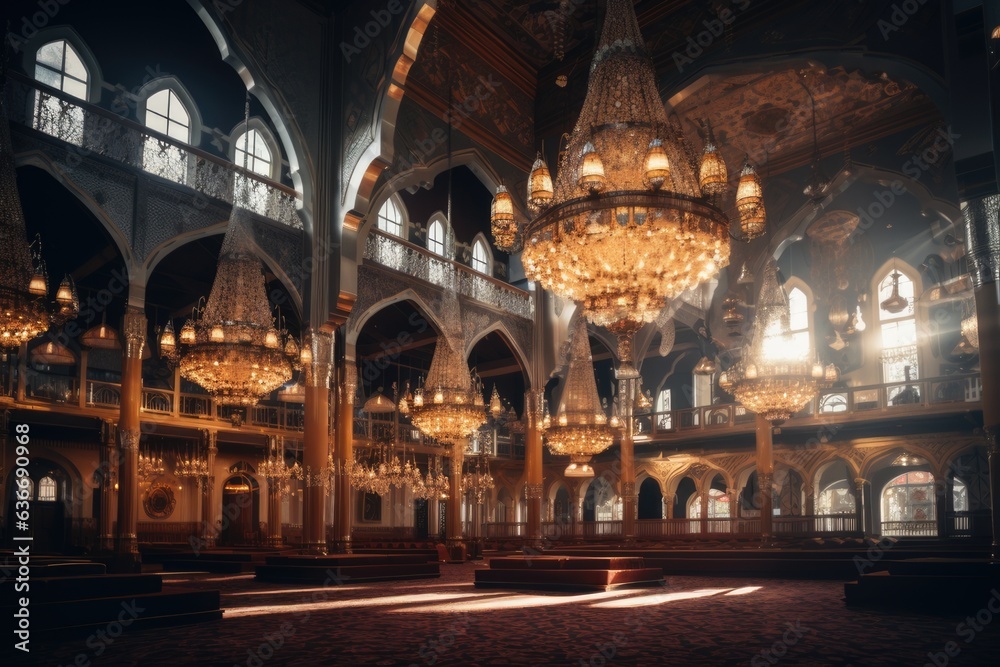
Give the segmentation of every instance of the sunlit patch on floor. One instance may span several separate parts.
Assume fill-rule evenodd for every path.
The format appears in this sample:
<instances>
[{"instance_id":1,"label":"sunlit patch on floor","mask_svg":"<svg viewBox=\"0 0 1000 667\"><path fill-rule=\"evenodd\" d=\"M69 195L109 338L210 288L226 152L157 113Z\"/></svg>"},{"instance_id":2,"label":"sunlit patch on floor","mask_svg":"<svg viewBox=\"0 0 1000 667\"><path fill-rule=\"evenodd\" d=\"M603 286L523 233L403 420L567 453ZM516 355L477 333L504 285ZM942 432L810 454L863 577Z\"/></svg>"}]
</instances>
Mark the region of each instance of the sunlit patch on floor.
<instances>
[{"instance_id":1,"label":"sunlit patch on floor","mask_svg":"<svg viewBox=\"0 0 1000 667\"><path fill-rule=\"evenodd\" d=\"M304 602L296 604L282 604L278 603L264 606L244 607L226 609L225 618L232 618L273 614L282 614L329 610L345 608L361 608L433 602L442 602L455 599L472 597L476 594L450 594L430 593L423 594L396 596L387 596L378 598L309 602ZM313 589L314 593L324 589Z\"/></svg>"},{"instance_id":2,"label":"sunlit patch on floor","mask_svg":"<svg viewBox=\"0 0 1000 667\"><path fill-rule=\"evenodd\" d=\"M641 596L618 600L597 603L590 606L600 608L622 608L657 605L669 602L713 596L733 589L725 588L718 588L714 589L703 589L691 591Z\"/></svg>"}]
</instances>

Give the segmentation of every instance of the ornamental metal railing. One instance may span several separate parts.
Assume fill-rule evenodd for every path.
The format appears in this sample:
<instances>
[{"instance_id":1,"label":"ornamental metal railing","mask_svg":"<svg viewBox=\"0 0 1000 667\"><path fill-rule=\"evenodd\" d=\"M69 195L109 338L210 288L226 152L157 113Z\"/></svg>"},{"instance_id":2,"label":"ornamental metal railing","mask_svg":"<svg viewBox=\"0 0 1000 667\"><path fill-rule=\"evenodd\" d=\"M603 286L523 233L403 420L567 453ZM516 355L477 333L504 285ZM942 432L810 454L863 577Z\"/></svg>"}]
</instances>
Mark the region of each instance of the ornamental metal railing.
<instances>
[{"instance_id":1,"label":"ornamental metal railing","mask_svg":"<svg viewBox=\"0 0 1000 667\"><path fill-rule=\"evenodd\" d=\"M366 240L364 259L371 262L440 287L453 287L462 295L500 311L529 320L534 318L534 302L531 293L479 272L463 264L438 256L429 250L377 229L372 229Z\"/></svg>"},{"instance_id":2,"label":"ornamental metal railing","mask_svg":"<svg viewBox=\"0 0 1000 667\"><path fill-rule=\"evenodd\" d=\"M66 166L72 167L91 155L101 156L193 189L207 196L232 204L235 193L246 184L248 191L247 207L267 219L298 229L303 227L297 212L302 198L294 189L243 168L229 161L152 130L109 110L92 104L15 72L10 72L5 92L10 120L64 142L68 153Z\"/></svg>"}]
</instances>

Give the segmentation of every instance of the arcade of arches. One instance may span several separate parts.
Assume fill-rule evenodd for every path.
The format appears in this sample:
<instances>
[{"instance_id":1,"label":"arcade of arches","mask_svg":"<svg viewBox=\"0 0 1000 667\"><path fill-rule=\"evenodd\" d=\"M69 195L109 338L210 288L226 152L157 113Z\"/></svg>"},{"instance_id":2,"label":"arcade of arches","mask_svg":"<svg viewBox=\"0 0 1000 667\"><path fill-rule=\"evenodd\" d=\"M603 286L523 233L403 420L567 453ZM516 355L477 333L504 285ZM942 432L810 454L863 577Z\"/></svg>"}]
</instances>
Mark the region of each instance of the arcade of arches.
<instances>
[{"instance_id":1,"label":"arcade of arches","mask_svg":"<svg viewBox=\"0 0 1000 667\"><path fill-rule=\"evenodd\" d=\"M607 2L282 1L62 4L52 17L29 0L4 5L10 28L4 83L5 177L15 186L35 261L43 258L50 292L68 275L80 299L80 315L0 355L0 548L12 549L18 497L16 424L31 427L27 493L35 553L99 558L138 572L164 549L291 551L315 555L447 545L452 560L526 549L795 549L871 545L880 540L996 556L1000 379L998 216L1000 212L1000 4L980 1L877 2L633 2L672 128L695 156L715 141L734 189L745 159L761 174L768 221L764 235L746 242L734 232L729 265L669 303L634 335L633 357L649 407L631 413L633 437L591 458L586 474L546 448L540 421L563 401L571 339L582 309L527 278L521 246L498 248L490 225L493 196L505 184L521 227L532 215L525 188L537 153L557 173L583 101ZM297 367L284 385L254 405L224 406L187 378L163 337L203 314L238 203L276 330L296 348ZM775 428L750 412L718 382L749 336L758 290L771 260L787 297L792 346L840 374L786 422ZM489 402L494 392L503 404L466 443L446 447L423 435L397 405L429 376L435 349L454 341ZM381 445L441 487L429 497L406 485L362 490L341 473L316 482L327 465L342 471L376 456ZM622 415L623 360L610 330L587 323L596 387L607 417ZM455 481L485 461L492 481L484 491ZM733 198L719 206L738 220Z\"/></svg>"}]
</instances>

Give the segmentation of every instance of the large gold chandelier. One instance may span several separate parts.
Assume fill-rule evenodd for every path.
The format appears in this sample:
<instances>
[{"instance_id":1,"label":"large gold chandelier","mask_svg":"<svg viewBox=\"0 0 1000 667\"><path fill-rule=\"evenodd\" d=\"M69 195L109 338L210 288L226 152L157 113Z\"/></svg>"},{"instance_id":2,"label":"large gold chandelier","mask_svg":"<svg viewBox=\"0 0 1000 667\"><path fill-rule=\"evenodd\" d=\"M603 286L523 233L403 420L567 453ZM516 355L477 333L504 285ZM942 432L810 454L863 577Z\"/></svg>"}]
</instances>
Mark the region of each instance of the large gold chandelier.
<instances>
[{"instance_id":1,"label":"large gold chandelier","mask_svg":"<svg viewBox=\"0 0 1000 667\"><path fill-rule=\"evenodd\" d=\"M811 351L798 348L794 343L790 330L788 300L778 281L776 264L772 261L766 266L750 340L739 361L720 375L719 385L734 395L744 407L776 425L781 424L813 398L822 386L835 382L838 378L838 370L831 364L825 367L817 361Z\"/></svg>"},{"instance_id":2,"label":"large gold chandelier","mask_svg":"<svg viewBox=\"0 0 1000 667\"><path fill-rule=\"evenodd\" d=\"M412 424L426 436L443 443L451 444L468 438L486 422L487 418L481 383L478 378L474 378L458 346L447 335L443 334L438 338L426 380L416 388L411 401L404 397L400 402L400 411L404 414L409 414Z\"/></svg>"},{"instance_id":3,"label":"large gold chandelier","mask_svg":"<svg viewBox=\"0 0 1000 667\"><path fill-rule=\"evenodd\" d=\"M601 39L592 63L589 85L582 111L562 156L552 197L546 198L533 191L529 199L542 212L527 225L522 259L527 277L559 295L582 303L590 320L599 325L652 322L668 300L713 276L730 261L729 219L713 202L729 185L711 180L718 169L705 171L702 186L678 124L670 122L658 93L652 62L646 52L631 0L609 0ZM713 155L707 157L721 163L721 156Z\"/></svg>"},{"instance_id":4,"label":"large gold chandelier","mask_svg":"<svg viewBox=\"0 0 1000 667\"><path fill-rule=\"evenodd\" d=\"M545 429L545 441L551 452L558 455L570 455L576 464L586 464L591 456L601 453L612 445L614 435L598 396L585 317L581 314L578 318L571 344L570 360L560 405L554 420L542 424Z\"/></svg>"},{"instance_id":5,"label":"large gold chandelier","mask_svg":"<svg viewBox=\"0 0 1000 667\"><path fill-rule=\"evenodd\" d=\"M67 276L59 286L53 307L46 303L48 292L48 282L44 263L41 259L40 239L36 241L34 262L32 255L32 246L27 242L26 225L16 183L16 172L5 103L0 99L0 350L13 349L45 332L51 324L61 325L79 314L79 300L72 280Z\"/></svg>"},{"instance_id":6,"label":"large gold chandelier","mask_svg":"<svg viewBox=\"0 0 1000 667\"><path fill-rule=\"evenodd\" d=\"M216 276L207 302L196 319L187 321L180 332L180 343L188 349L179 362L182 377L203 387L222 405L254 405L263 397L278 389L292 378L294 363L298 361L297 344L274 326L266 294L265 283L260 261L253 252L245 220L246 210L236 205L223 242Z\"/></svg>"}]
</instances>

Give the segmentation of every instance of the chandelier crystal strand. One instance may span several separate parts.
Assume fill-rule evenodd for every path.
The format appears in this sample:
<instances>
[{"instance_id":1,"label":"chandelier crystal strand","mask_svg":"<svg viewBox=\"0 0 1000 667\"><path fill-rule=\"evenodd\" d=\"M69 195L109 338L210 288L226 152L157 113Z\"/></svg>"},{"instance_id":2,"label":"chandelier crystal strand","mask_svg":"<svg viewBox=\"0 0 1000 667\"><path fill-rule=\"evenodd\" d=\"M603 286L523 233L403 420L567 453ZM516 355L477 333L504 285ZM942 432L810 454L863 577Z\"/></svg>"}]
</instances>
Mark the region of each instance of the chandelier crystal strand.
<instances>
[{"instance_id":1,"label":"chandelier crystal strand","mask_svg":"<svg viewBox=\"0 0 1000 667\"><path fill-rule=\"evenodd\" d=\"M822 386L836 381L840 375L832 364L825 368L817 362L810 351L802 352L793 342L790 330L790 316L787 298L777 278L777 268L773 260L766 267L751 334L752 338L739 361L720 375L719 385L731 393L748 409L776 425L782 423L814 397Z\"/></svg>"},{"instance_id":2,"label":"chandelier crystal strand","mask_svg":"<svg viewBox=\"0 0 1000 667\"><path fill-rule=\"evenodd\" d=\"M550 206L529 223L522 257L527 277L563 297L582 303L591 321L602 326L621 320L652 322L666 301L715 275L730 259L729 221L718 208L705 199L679 127L671 127L657 89L653 67L646 50L630 0L609 0L602 35L592 64L588 89L581 113L561 159Z\"/></svg>"},{"instance_id":3,"label":"chandelier crystal strand","mask_svg":"<svg viewBox=\"0 0 1000 667\"><path fill-rule=\"evenodd\" d=\"M571 345L569 366L559 408L555 417L545 432L545 441L551 452L558 455L567 455L586 459L607 449L613 442L613 434L598 395L585 317L581 314L578 318Z\"/></svg>"}]
</instances>

